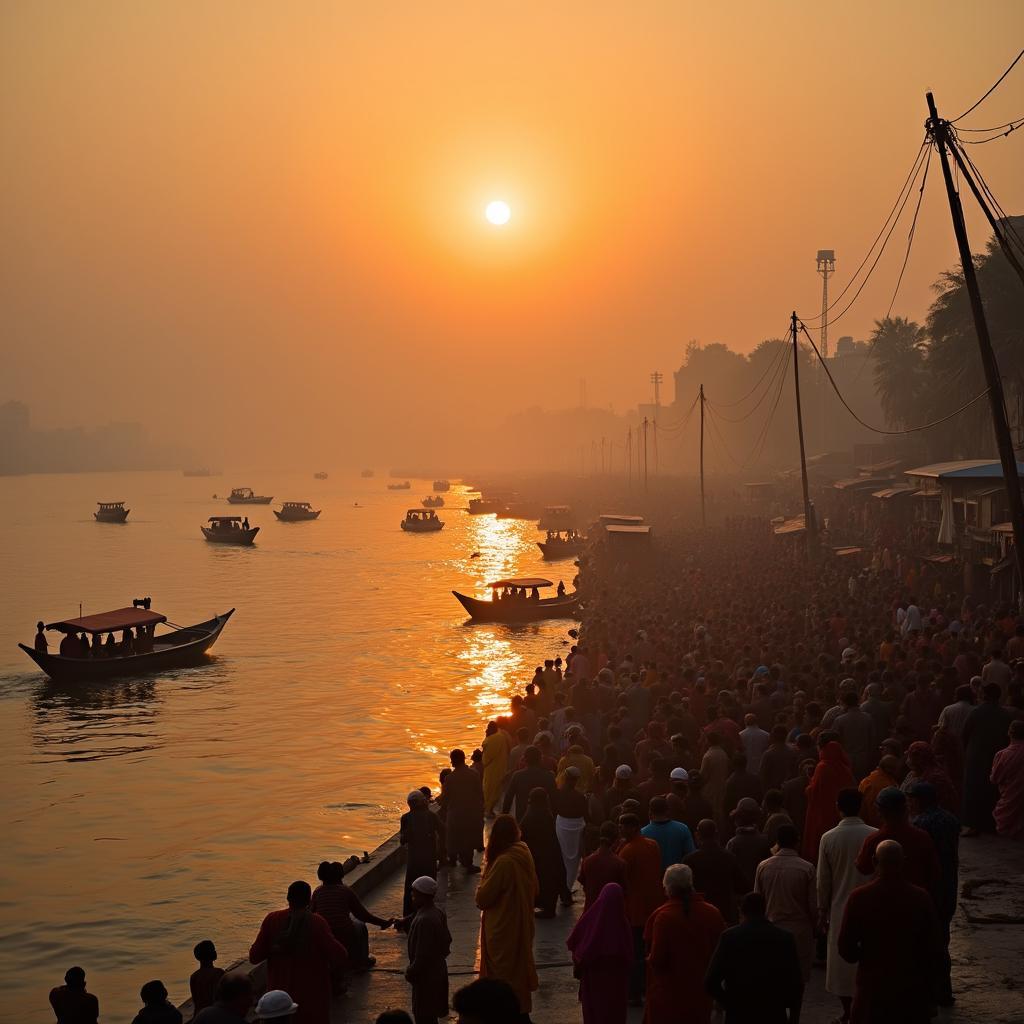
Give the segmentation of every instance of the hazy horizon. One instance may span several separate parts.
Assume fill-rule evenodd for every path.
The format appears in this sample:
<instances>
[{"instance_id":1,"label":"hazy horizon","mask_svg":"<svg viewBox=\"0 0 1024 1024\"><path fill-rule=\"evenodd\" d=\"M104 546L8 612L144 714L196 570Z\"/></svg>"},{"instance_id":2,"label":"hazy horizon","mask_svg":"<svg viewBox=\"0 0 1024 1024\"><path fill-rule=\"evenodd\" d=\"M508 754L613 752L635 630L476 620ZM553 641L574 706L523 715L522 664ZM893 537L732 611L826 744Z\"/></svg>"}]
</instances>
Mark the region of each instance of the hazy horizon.
<instances>
[{"instance_id":1,"label":"hazy horizon","mask_svg":"<svg viewBox=\"0 0 1024 1024\"><path fill-rule=\"evenodd\" d=\"M836 249L838 291L867 251L921 143L929 87L946 117L956 117L988 88L1013 56L1024 27L1024 7L1011 1L976 7L916 2L837 9L801 3L710 9L658 2L629 11L607 4L568 3L555 8L454 4L440 11L404 4L175 6L6 4L0 14L3 271L3 394L30 404L37 424L59 427L139 420L156 440L259 464L461 464L514 457L518 438L487 435L511 413L574 407L585 378L588 406L622 412L651 399L650 371L665 373L664 402L691 338L745 352L781 332L793 306L809 319L821 305L816 249ZM892 313L922 320L938 274L956 265L955 247L936 165L927 189L912 257ZM907 239L901 227L857 304L831 334L864 338L889 304ZM1018 138L975 153L1000 203L1011 213L1024 209ZM1019 68L965 125L995 126L1021 113L1024 75ZM492 198L508 201L513 215L505 227L489 225L482 212ZM990 231L969 209L973 247L982 250Z\"/></svg>"}]
</instances>

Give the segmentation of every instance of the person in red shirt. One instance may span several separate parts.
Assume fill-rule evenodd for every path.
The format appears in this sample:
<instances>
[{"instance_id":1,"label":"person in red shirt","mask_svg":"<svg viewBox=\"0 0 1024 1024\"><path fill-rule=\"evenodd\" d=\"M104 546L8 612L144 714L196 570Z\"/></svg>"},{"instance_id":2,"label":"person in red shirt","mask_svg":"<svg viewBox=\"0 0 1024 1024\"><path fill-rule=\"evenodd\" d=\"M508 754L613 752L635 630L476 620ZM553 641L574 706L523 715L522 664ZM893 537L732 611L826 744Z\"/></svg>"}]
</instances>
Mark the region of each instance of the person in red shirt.
<instances>
[{"instance_id":1,"label":"person in red shirt","mask_svg":"<svg viewBox=\"0 0 1024 1024\"><path fill-rule=\"evenodd\" d=\"M578 877L584 892L584 911L590 907L600 894L606 884L615 883L626 890L626 863L612 850L619 836L619 830L614 822L606 821L600 826L599 843L598 849L583 860Z\"/></svg>"},{"instance_id":2,"label":"person in red shirt","mask_svg":"<svg viewBox=\"0 0 1024 1024\"><path fill-rule=\"evenodd\" d=\"M641 835L639 818L634 814L624 814L619 819L619 830L623 842L617 854L625 864L626 886L626 909L634 940L634 958L630 975L630 1005L641 1005L644 991L644 929L650 915L663 903L665 898L662 886L662 864L660 847L656 842Z\"/></svg>"},{"instance_id":3,"label":"person in red shirt","mask_svg":"<svg viewBox=\"0 0 1024 1024\"><path fill-rule=\"evenodd\" d=\"M887 840L893 840L901 846L903 855L903 875L908 882L931 892L940 876L941 869L933 841L927 832L910 824L909 820L906 795L895 787L888 787L880 792L876 800L876 805L882 820L881 826L877 831L866 837L856 860L856 867L861 874L869 875L874 872L876 850L879 844Z\"/></svg>"}]
</instances>

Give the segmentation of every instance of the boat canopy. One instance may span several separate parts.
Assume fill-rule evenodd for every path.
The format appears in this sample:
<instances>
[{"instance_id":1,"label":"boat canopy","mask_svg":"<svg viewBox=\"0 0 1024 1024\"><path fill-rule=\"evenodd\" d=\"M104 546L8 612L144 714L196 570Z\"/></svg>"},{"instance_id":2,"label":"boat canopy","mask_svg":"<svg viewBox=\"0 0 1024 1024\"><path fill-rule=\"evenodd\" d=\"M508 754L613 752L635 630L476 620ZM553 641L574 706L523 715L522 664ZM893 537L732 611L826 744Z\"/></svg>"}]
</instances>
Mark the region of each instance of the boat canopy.
<instances>
[{"instance_id":1,"label":"boat canopy","mask_svg":"<svg viewBox=\"0 0 1024 1024\"><path fill-rule=\"evenodd\" d=\"M240 487L232 489L231 494L232 496L241 497L251 497L255 495L251 487Z\"/></svg>"},{"instance_id":2,"label":"boat canopy","mask_svg":"<svg viewBox=\"0 0 1024 1024\"><path fill-rule=\"evenodd\" d=\"M238 522L242 521L244 517L241 515L218 515L209 517L208 522Z\"/></svg>"},{"instance_id":3,"label":"boat canopy","mask_svg":"<svg viewBox=\"0 0 1024 1024\"><path fill-rule=\"evenodd\" d=\"M528 589L554 586L551 581L543 578L531 577L521 577L501 580L487 584L491 588L519 587Z\"/></svg>"},{"instance_id":4,"label":"boat canopy","mask_svg":"<svg viewBox=\"0 0 1024 1024\"><path fill-rule=\"evenodd\" d=\"M633 515L603 514L599 516L600 523L605 526L612 525L627 526L638 525L642 525L645 520L643 516Z\"/></svg>"},{"instance_id":5,"label":"boat canopy","mask_svg":"<svg viewBox=\"0 0 1024 1024\"><path fill-rule=\"evenodd\" d=\"M307 510L312 508L309 502L301 501L286 501L282 502L282 508L294 508Z\"/></svg>"},{"instance_id":6,"label":"boat canopy","mask_svg":"<svg viewBox=\"0 0 1024 1024\"><path fill-rule=\"evenodd\" d=\"M612 524L606 526L605 529L608 534L621 535L649 535L651 532L651 527L647 525L630 525Z\"/></svg>"},{"instance_id":7,"label":"boat canopy","mask_svg":"<svg viewBox=\"0 0 1024 1024\"><path fill-rule=\"evenodd\" d=\"M129 607L47 624L45 628L49 630L58 630L66 633L75 632L84 632L92 634L99 634L129 628L153 625L167 621L165 615L143 609Z\"/></svg>"},{"instance_id":8,"label":"boat canopy","mask_svg":"<svg viewBox=\"0 0 1024 1024\"><path fill-rule=\"evenodd\" d=\"M108 502L97 502L99 509L116 509L123 508L124 504L124 501L112 501Z\"/></svg>"}]
</instances>

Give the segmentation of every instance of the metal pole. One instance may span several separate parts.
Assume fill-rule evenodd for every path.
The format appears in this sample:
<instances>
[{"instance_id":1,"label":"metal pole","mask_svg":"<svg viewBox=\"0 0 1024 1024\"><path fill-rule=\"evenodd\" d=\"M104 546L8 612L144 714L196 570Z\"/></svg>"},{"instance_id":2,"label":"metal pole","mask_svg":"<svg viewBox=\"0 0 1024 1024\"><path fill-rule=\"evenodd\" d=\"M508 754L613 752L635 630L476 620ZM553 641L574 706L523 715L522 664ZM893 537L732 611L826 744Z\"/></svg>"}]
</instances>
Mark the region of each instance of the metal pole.
<instances>
[{"instance_id":1,"label":"metal pole","mask_svg":"<svg viewBox=\"0 0 1024 1024\"><path fill-rule=\"evenodd\" d=\"M644 489L646 494L648 487L648 462L647 445L648 419L645 415L643 422L643 459Z\"/></svg>"},{"instance_id":2,"label":"metal pole","mask_svg":"<svg viewBox=\"0 0 1024 1024\"><path fill-rule=\"evenodd\" d=\"M953 148L949 135L949 123L938 116L933 96L929 91L927 98L930 117L927 126L938 149L957 243L976 330L982 364L987 383L994 430L1007 494L1014 539L1014 550L1019 586L1024 585L1024 507L1018 470L1007 418L1003 388L997 360L992 346L959 196L954 187L946 147Z\"/></svg>"},{"instance_id":3,"label":"metal pole","mask_svg":"<svg viewBox=\"0 0 1024 1024\"><path fill-rule=\"evenodd\" d=\"M794 310L791 320L791 329L793 349L794 379L797 423L798 431L802 487L805 521L805 529L809 548L813 547L816 537L816 532L813 513L810 502L803 429L799 374L798 318Z\"/></svg>"},{"instance_id":4,"label":"metal pole","mask_svg":"<svg viewBox=\"0 0 1024 1024\"><path fill-rule=\"evenodd\" d=\"M703 384L701 384L699 392L700 410L700 450L699 454L700 462L700 490L702 521L702 526L706 526L705 484L704 467L704 443L705 421L705 398Z\"/></svg>"},{"instance_id":5,"label":"metal pole","mask_svg":"<svg viewBox=\"0 0 1024 1024\"><path fill-rule=\"evenodd\" d=\"M632 428L630 427L627 432L627 459L628 465L627 484L629 489L631 490L632 482Z\"/></svg>"}]
</instances>

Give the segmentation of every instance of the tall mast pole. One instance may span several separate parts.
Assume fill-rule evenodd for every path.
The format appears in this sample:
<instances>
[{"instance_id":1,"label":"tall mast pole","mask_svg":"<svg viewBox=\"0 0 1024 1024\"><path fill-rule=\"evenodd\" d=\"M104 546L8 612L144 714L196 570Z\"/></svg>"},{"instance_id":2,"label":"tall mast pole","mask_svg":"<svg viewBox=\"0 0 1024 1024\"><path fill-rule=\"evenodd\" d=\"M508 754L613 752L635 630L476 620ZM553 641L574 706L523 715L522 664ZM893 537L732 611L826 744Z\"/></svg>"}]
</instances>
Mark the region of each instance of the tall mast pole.
<instances>
[{"instance_id":1,"label":"tall mast pole","mask_svg":"<svg viewBox=\"0 0 1024 1024\"><path fill-rule=\"evenodd\" d=\"M994 430L1007 494L1013 532L1018 587L1024 585L1024 501L1007 417L1001 376L991 341L966 228L961 201L954 187L946 147L953 149L948 121L939 118L932 93L926 93L929 112L928 129L938 150L955 234L974 321L982 364L986 380Z\"/></svg>"},{"instance_id":2,"label":"tall mast pole","mask_svg":"<svg viewBox=\"0 0 1024 1024\"><path fill-rule=\"evenodd\" d=\"M632 429L630 426L627 432L627 438L626 442L627 450L627 461L628 465L627 484L629 489L631 490L632 482Z\"/></svg>"},{"instance_id":3,"label":"tall mast pole","mask_svg":"<svg viewBox=\"0 0 1024 1024\"><path fill-rule=\"evenodd\" d=\"M648 487L648 460L647 445L648 423L648 419L645 415L643 422L643 469L644 489L646 494Z\"/></svg>"},{"instance_id":4,"label":"tall mast pole","mask_svg":"<svg viewBox=\"0 0 1024 1024\"><path fill-rule=\"evenodd\" d=\"M799 375L798 317L794 310L791 320L791 330L793 350L794 381L801 473L806 535L809 549L815 545L816 537L816 531L812 508L810 503L803 428Z\"/></svg>"},{"instance_id":5,"label":"tall mast pole","mask_svg":"<svg viewBox=\"0 0 1024 1024\"><path fill-rule=\"evenodd\" d=\"M704 466L704 444L705 422L705 398L703 384L701 384L699 392L700 412L700 489L702 522L702 526L706 526L705 485Z\"/></svg>"}]
</instances>

